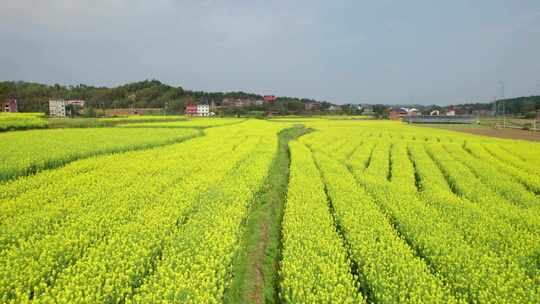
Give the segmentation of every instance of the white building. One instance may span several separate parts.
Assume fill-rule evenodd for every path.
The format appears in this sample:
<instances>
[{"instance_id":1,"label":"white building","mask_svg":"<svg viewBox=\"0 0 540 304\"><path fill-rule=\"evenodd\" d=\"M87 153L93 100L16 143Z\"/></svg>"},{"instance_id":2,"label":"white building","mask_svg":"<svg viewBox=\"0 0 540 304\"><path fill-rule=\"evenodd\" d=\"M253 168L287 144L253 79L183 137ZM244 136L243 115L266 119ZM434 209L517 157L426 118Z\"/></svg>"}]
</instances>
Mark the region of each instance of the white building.
<instances>
[{"instance_id":1,"label":"white building","mask_svg":"<svg viewBox=\"0 0 540 304\"><path fill-rule=\"evenodd\" d=\"M50 116L61 117L65 117L66 115L66 102L62 99L58 100L49 100L49 114Z\"/></svg>"},{"instance_id":2,"label":"white building","mask_svg":"<svg viewBox=\"0 0 540 304\"><path fill-rule=\"evenodd\" d=\"M407 112L407 116L413 116L420 115L421 113L418 109L414 108L405 108Z\"/></svg>"},{"instance_id":3,"label":"white building","mask_svg":"<svg viewBox=\"0 0 540 304\"><path fill-rule=\"evenodd\" d=\"M358 110L363 110L362 114L367 115L373 115L376 113L373 111L373 107L369 106L364 106L366 107L359 106Z\"/></svg>"},{"instance_id":4,"label":"white building","mask_svg":"<svg viewBox=\"0 0 540 304\"><path fill-rule=\"evenodd\" d=\"M210 116L210 108L208 104L200 104L198 105L197 106L197 115L200 116Z\"/></svg>"},{"instance_id":5,"label":"white building","mask_svg":"<svg viewBox=\"0 0 540 304\"><path fill-rule=\"evenodd\" d=\"M330 111L340 111L342 110L341 106L337 105L332 105L327 109Z\"/></svg>"}]
</instances>

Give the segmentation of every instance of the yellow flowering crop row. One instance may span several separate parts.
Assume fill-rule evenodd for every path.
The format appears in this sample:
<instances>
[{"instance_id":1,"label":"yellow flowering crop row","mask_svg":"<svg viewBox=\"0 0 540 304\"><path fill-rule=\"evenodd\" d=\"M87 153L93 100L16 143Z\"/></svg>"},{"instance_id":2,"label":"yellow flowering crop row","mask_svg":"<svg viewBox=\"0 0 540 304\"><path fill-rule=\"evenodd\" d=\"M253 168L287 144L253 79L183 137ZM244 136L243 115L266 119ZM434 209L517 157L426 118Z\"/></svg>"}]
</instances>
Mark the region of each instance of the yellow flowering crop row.
<instances>
[{"instance_id":1,"label":"yellow flowering crop row","mask_svg":"<svg viewBox=\"0 0 540 304\"><path fill-rule=\"evenodd\" d=\"M150 128L154 127L165 128L205 128L212 127L229 125L243 122L246 119L230 118L210 118L198 117L179 121L169 122L155 122L147 123L149 122L139 123L130 123L126 124L118 125L118 127L125 127L129 128L136 127Z\"/></svg>"},{"instance_id":2,"label":"yellow flowering crop row","mask_svg":"<svg viewBox=\"0 0 540 304\"><path fill-rule=\"evenodd\" d=\"M167 235L173 235L179 224L190 220L190 214L195 213L207 199L213 200L213 190L220 180L247 157L254 153L260 142L261 134L258 130L261 124L254 122L242 126L209 130L206 136L182 143L156 149L118 154L75 162L63 168L43 173L57 182L34 188L21 187L22 180L0 186L11 190L13 196L8 196L2 203L2 224L0 230L2 249L0 253L0 295L3 302L19 302L31 299L36 302L81 302L119 301L130 297L155 267L160 257ZM42 173L24 180L31 183L33 179L41 180ZM262 176L266 172L257 168Z\"/></svg>"},{"instance_id":3,"label":"yellow flowering crop row","mask_svg":"<svg viewBox=\"0 0 540 304\"><path fill-rule=\"evenodd\" d=\"M245 219L251 204L256 202L256 195L267 173L277 147L277 133L283 126L259 122L253 125L260 127L252 131L260 138L253 152L247 156L219 183L211 186L204 194L196 211L184 222L179 224L177 228L169 237L164 239L162 258L156 266L154 273L138 290L134 297L129 300L135 303L159 303L166 302L189 303L220 303L232 274L230 273L233 259L239 249Z\"/></svg>"},{"instance_id":4,"label":"yellow flowering crop row","mask_svg":"<svg viewBox=\"0 0 540 304\"><path fill-rule=\"evenodd\" d=\"M422 144L409 144L409 152L412 160L414 161L419 180L420 194L424 202L442 211L447 219L457 228L463 230L465 240L480 250L491 251L504 259L508 259L508 263L518 263L528 274L533 276L537 271L535 259L531 252L538 252L540 248L540 235L532 232L521 225L521 212L510 217L508 212L495 208L487 208L483 205L471 201L463 197L459 197L453 194L444 177L435 164L427 154Z\"/></svg>"},{"instance_id":5,"label":"yellow flowering crop row","mask_svg":"<svg viewBox=\"0 0 540 304\"><path fill-rule=\"evenodd\" d=\"M160 129L142 128L138 129L118 128L96 128L82 129L74 128L70 129L33 130L18 132L12 132L0 133L0 150L3 154L0 158L0 181L5 180L61 165L82 158L107 153L120 152L174 143L187 138L196 136L200 132L194 129Z\"/></svg>"},{"instance_id":6,"label":"yellow flowering crop row","mask_svg":"<svg viewBox=\"0 0 540 304\"><path fill-rule=\"evenodd\" d=\"M513 185L517 189L511 202L500 196L503 192L493 191L495 183L488 175L477 176L475 170L480 170L479 161L464 154L457 147L477 144L485 147L492 145L514 149L519 146L508 142L419 128L377 123L368 123L360 126L318 126L319 134L308 135L300 140L313 147L320 167L324 168L325 164L342 162L342 171L334 175L335 183L341 182L348 171L353 173L359 185L366 190L366 196L371 197L391 223L397 233L417 255L429 265L431 270L449 289L458 301L511 303L538 302L539 293L536 287L540 281L534 266L538 240L537 227L539 217L534 204L536 194L518 183L517 179L508 181L504 186L507 192ZM334 192L335 197L351 195L352 191L344 187ZM365 276L366 289L373 289L379 283ZM409 148L417 145L426 146L429 154L419 155L416 148ZM425 162L432 162L429 170L442 170L436 175L431 175L425 171ZM355 224L340 223L345 231ZM350 143L348 148L339 145L344 139ZM367 208L358 206L359 212L365 213ZM338 146L321 144L320 139ZM513 164L506 164L512 168L524 168ZM502 160L496 153L489 153L495 158ZM348 206L362 198L350 200ZM349 242L351 248L360 241ZM467 197L471 201L457 197L461 195ZM489 217L500 219L503 223L493 220ZM446 188L433 189L445 184ZM336 203L336 215L340 211ZM379 240L381 234L374 234ZM331 190L331 182L326 184ZM514 236L521 240L511 240ZM334 203L340 201L333 198Z\"/></svg>"},{"instance_id":7,"label":"yellow flowering crop row","mask_svg":"<svg viewBox=\"0 0 540 304\"><path fill-rule=\"evenodd\" d=\"M293 141L289 144L291 151L291 159L290 178L282 229L283 237L283 258L281 264L281 299L287 303L363 303L362 295L358 292L344 245L337 232L330 212L322 180L308 148L301 144Z\"/></svg>"},{"instance_id":8,"label":"yellow flowering crop row","mask_svg":"<svg viewBox=\"0 0 540 304\"><path fill-rule=\"evenodd\" d=\"M47 120L43 117L43 113L6 113L0 112L0 131L17 130L26 129L43 128L47 128L48 124Z\"/></svg>"},{"instance_id":9,"label":"yellow flowering crop row","mask_svg":"<svg viewBox=\"0 0 540 304\"><path fill-rule=\"evenodd\" d=\"M432 274L426 263L414 255L413 251L397 234L389 221L370 198L356 183L354 178L344 165L322 153L316 153L315 155L328 189L328 194L334 205L337 220L342 228L353 260L358 264L362 283L371 296L369 300L381 303L394 303L398 302L419 303L455 303L456 301L448 290L437 277Z\"/></svg>"},{"instance_id":10,"label":"yellow flowering crop row","mask_svg":"<svg viewBox=\"0 0 540 304\"><path fill-rule=\"evenodd\" d=\"M540 173L535 174L529 171L526 171L519 167L515 166L514 162L502 160L495 157L494 148L495 145L483 145L479 143L474 143L468 142L462 147L481 162L488 163L491 167L495 168L506 176L506 178L515 179L533 193L540 194ZM534 163L531 160L529 164ZM528 148L530 150L536 150ZM540 160L536 161L540 163ZM518 160L512 159L516 161Z\"/></svg>"},{"instance_id":11,"label":"yellow flowering crop row","mask_svg":"<svg viewBox=\"0 0 540 304\"><path fill-rule=\"evenodd\" d=\"M455 190L459 194L481 205L486 209L495 209L503 213L518 226L522 226L536 234L540 233L540 224L538 208L526 209L511 203L503 198L485 184L474 173L462 163L454 160L452 156L441 145L427 145L426 149L428 153L438 165L442 172L447 176L449 183ZM507 181L501 181L503 184ZM525 202L519 205L525 204Z\"/></svg>"},{"instance_id":12,"label":"yellow flowering crop row","mask_svg":"<svg viewBox=\"0 0 540 304\"><path fill-rule=\"evenodd\" d=\"M222 303L235 274L233 270L246 232L244 225L254 204L261 204L261 190L277 150L279 131L300 122L314 131L289 143L291 160L289 182L282 226L282 248L277 290L283 303L540 303L540 272L538 266L540 247L540 144L482 137L391 122L311 119L275 120L199 120L154 124L155 128L125 128L42 130L0 133L0 162L0 293L0 303Z\"/></svg>"}]
</instances>

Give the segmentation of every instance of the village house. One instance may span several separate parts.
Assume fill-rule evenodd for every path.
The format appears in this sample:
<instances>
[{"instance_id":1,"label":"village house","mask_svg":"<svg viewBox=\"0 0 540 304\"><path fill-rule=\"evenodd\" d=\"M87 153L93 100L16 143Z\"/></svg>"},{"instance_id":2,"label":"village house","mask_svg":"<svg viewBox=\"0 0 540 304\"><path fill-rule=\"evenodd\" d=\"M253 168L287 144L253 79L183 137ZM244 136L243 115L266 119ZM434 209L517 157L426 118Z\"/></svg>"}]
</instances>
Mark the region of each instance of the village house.
<instances>
[{"instance_id":1,"label":"village house","mask_svg":"<svg viewBox=\"0 0 540 304\"><path fill-rule=\"evenodd\" d=\"M274 95L264 95L263 98L266 102L268 102L272 103L276 101L277 101L277 97Z\"/></svg>"},{"instance_id":2,"label":"village house","mask_svg":"<svg viewBox=\"0 0 540 304\"><path fill-rule=\"evenodd\" d=\"M407 114L405 115L410 116L412 116L421 115L421 114L420 110L419 110L415 108L404 108L407 109Z\"/></svg>"},{"instance_id":3,"label":"village house","mask_svg":"<svg viewBox=\"0 0 540 304\"><path fill-rule=\"evenodd\" d=\"M200 105L192 104L188 104L185 110L185 114L191 116L212 116L215 114L214 113L210 111L210 105L206 104L198 104Z\"/></svg>"},{"instance_id":4,"label":"village house","mask_svg":"<svg viewBox=\"0 0 540 304\"><path fill-rule=\"evenodd\" d=\"M375 113L372 106L367 105L365 106L360 106L359 110L362 110L362 114L365 115L374 115Z\"/></svg>"},{"instance_id":5,"label":"village house","mask_svg":"<svg viewBox=\"0 0 540 304\"><path fill-rule=\"evenodd\" d=\"M139 115L159 115L163 113L163 109L161 108L114 108L110 109L105 109L104 112L105 116L118 116Z\"/></svg>"},{"instance_id":6,"label":"village house","mask_svg":"<svg viewBox=\"0 0 540 304\"><path fill-rule=\"evenodd\" d=\"M67 100L66 103L67 105L71 105L81 107L79 108L84 108L85 105L85 101L83 100Z\"/></svg>"},{"instance_id":7,"label":"village house","mask_svg":"<svg viewBox=\"0 0 540 304\"><path fill-rule=\"evenodd\" d=\"M398 118L396 119L400 119L408 115L410 109L402 107L400 108L395 108L391 110L396 113L392 114L394 115Z\"/></svg>"},{"instance_id":8,"label":"village house","mask_svg":"<svg viewBox=\"0 0 540 304\"><path fill-rule=\"evenodd\" d=\"M85 102L84 100L68 100L59 99L55 100L49 100L49 116L60 117L64 117L67 115L71 115L71 109L67 107L68 105L75 106L80 108L84 108Z\"/></svg>"},{"instance_id":9,"label":"village house","mask_svg":"<svg viewBox=\"0 0 540 304\"><path fill-rule=\"evenodd\" d=\"M49 116L58 117L65 117L66 115L66 104L65 100L61 99L57 99L59 100L49 100Z\"/></svg>"},{"instance_id":10,"label":"village house","mask_svg":"<svg viewBox=\"0 0 540 304\"><path fill-rule=\"evenodd\" d=\"M446 116L455 116L456 114L456 113L454 109L450 109L446 112Z\"/></svg>"},{"instance_id":11,"label":"village house","mask_svg":"<svg viewBox=\"0 0 540 304\"><path fill-rule=\"evenodd\" d=\"M221 105L225 107L244 107L256 104L256 101L254 100L249 99L231 98L226 98L222 101Z\"/></svg>"},{"instance_id":12,"label":"village house","mask_svg":"<svg viewBox=\"0 0 540 304\"><path fill-rule=\"evenodd\" d=\"M338 105L332 105L327 109L330 111L335 111L333 112L341 111L342 109L342 107Z\"/></svg>"},{"instance_id":13,"label":"village house","mask_svg":"<svg viewBox=\"0 0 540 304\"><path fill-rule=\"evenodd\" d=\"M5 112L18 112L17 101L16 99L8 99L8 100L2 103L2 111Z\"/></svg>"},{"instance_id":14,"label":"village house","mask_svg":"<svg viewBox=\"0 0 540 304\"><path fill-rule=\"evenodd\" d=\"M197 106L197 115L200 116L210 116L210 108L208 104L200 104L198 105Z\"/></svg>"},{"instance_id":15,"label":"village house","mask_svg":"<svg viewBox=\"0 0 540 304\"><path fill-rule=\"evenodd\" d=\"M305 103L305 110L308 111L313 111L320 110L320 106L321 106L319 102L313 102L309 101Z\"/></svg>"},{"instance_id":16,"label":"village house","mask_svg":"<svg viewBox=\"0 0 540 304\"><path fill-rule=\"evenodd\" d=\"M415 108L410 108L402 107L400 108L392 108L389 112L389 119L394 120L398 120L408 116L414 116L419 115L421 114L419 110Z\"/></svg>"},{"instance_id":17,"label":"village house","mask_svg":"<svg viewBox=\"0 0 540 304\"><path fill-rule=\"evenodd\" d=\"M397 120L401 119L402 115L401 117L399 111L395 110L396 109L391 109L389 113L389 119L393 120Z\"/></svg>"},{"instance_id":18,"label":"village house","mask_svg":"<svg viewBox=\"0 0 540 304\"><path fill-rule=\"evenodd\" d=\"M197 105L193 104L189 104L186 106L185 113L187 115L189 115L193 116L197 114Z\"/></svg>"}]
</instances>

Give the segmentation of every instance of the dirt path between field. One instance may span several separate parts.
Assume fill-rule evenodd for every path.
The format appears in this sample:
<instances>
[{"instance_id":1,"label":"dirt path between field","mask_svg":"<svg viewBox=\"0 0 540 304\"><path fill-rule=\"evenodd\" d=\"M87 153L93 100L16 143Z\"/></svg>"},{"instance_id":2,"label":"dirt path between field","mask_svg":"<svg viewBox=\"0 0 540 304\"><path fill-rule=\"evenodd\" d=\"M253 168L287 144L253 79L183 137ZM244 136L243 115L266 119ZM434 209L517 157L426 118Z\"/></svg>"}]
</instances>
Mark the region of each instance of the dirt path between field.
<instances>
[{"instance_id":1,"label":"dirt path between field","mask_svg":"<svg viewBox=\"0 0 540 304\"><path fill-rule=\"evenodd\" d=\"M514 139L532 141L540 141L540 132L536 131L532 131L515 129L496 129L491 127L483 126L479 126L471 127L473 126L450 125L417 125L421 127L426 127L442 129L466 133L477 135L493 137L508 139Z\"/></svg>"},{"instance_id":2,"label":"dirt path between field","mask_svg":"<svg viewBox=\"0 0 540 304\"><path fill-rule=\"evenodd\" d=\"M313 130L300 126L296 126L280 132L277 152L265 181L254 202L247 219L240 251L233 264L231 273L232 277L231 282L225 292L224 303L279 303L278 287L279 275L278 277L279 262L281 258L281 226L284 204L286 198L289 175L290 155L287 143Z\"/></svg>"},{"instance_id":3,"label":"dirt path between field","mask_svg":"<svg viewBox=\"0 0 540 304\"><path fill-rule=\"evenodd\" d=\"M253 265L255 273L255 288L250 292L249 296L252 301L257 304L264 303L263 295L262 291L264 286L264 277L263 268L264 256L269 240L269 227L268 218L260 223L261 235L259 240L257 248L253 255L253 259L256 265Z\"/></svg>"}]
</instances>

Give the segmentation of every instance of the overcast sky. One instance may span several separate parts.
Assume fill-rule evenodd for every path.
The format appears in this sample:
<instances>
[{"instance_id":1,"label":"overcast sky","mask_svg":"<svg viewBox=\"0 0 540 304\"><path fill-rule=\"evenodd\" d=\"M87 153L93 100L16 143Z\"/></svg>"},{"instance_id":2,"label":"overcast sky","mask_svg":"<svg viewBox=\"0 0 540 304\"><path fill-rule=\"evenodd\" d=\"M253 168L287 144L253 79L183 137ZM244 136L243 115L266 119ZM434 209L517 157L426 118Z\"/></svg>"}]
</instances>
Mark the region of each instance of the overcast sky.
<instances>
[{"instance_id":1,"label":"overcast sky","mask_svg":"<svg viewBox=\"0 0 540 304\"><path fill-rule=\"evenodd\" d=\"M501 95L500 82L504 82L505 97L540 94L540 0L507 0L397 1L385 0L316 1L164 0L0 0L0 80L22 80L46 83L76 84L81 83L106 86L153 78L172 85L194 90L223 91L243 91L284 96L308 97L340 103L400 103L443 104L490 100L495 96Z\"/></svg>"}]
</instances>

